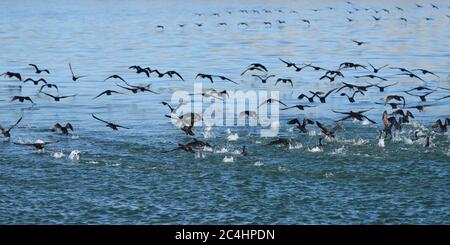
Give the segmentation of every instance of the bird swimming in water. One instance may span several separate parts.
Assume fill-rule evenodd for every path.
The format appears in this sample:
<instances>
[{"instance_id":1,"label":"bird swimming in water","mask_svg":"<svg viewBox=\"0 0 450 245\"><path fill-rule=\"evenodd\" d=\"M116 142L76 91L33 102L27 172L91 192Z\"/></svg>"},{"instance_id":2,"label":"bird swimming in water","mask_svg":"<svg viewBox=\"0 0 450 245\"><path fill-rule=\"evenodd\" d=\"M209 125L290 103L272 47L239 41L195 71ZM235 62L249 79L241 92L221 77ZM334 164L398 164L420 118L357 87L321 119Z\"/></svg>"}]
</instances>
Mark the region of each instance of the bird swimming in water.
<instances>
[{"instance_id":1,"label":"bird swimming in water","mask_svg":"<svg viewBox=\"0 0 450 245\"><path fill-rule=\"evenodd\" d=\"M15 124L8 128L5 128L0 125L0 128L1 132L3 135L5 141L9 140L11 136L10 131L18 125L21 121L23 117L22 115L16 122Z\"/></svg>"},{"instance_id":2,"label":"bird swimming in water","mask_svg":"<svg viewBox=\"0 0 450 245\"><path fill-rule=\"evenodd\" d=\"M267 145L267 146L278 145L282 145L287 146L291 144L292 142L292 140L290 139L281 138L276 140L270 141Z\"/></svg>"}]
</instances>

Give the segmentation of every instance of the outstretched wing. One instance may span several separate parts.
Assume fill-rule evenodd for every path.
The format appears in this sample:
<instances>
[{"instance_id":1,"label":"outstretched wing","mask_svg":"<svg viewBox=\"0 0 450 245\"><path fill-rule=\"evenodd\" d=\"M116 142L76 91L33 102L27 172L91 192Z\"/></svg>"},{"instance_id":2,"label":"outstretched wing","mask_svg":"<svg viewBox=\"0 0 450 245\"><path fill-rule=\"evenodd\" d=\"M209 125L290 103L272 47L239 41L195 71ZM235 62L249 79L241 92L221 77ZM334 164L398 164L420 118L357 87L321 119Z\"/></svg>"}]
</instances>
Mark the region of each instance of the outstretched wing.
<instances>
[{"instance_id":1,"label":"outstretched wing","mask_svg":"<svg viewBox=\"0 0 450 245\"><path fill-rule=\"evenodd\" d=\"M110 122L104 120L97 117L93 114L91 114L94 119L98 120L107 124L110 124Z\"/></svg>"}]
</instances>

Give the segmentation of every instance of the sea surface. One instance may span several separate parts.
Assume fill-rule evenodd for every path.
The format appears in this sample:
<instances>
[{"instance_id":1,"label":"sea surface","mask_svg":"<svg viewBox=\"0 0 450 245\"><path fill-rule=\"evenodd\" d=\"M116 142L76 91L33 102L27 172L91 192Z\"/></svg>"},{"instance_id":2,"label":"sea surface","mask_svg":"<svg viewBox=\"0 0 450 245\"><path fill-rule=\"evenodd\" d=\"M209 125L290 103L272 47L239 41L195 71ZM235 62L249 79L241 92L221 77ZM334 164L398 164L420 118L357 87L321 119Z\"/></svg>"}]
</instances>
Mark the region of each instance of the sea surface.
<instances>
[{"instance_id":1,"label":"sea surface","mask_svg":"<svg viewBox=\"0 0 450 245\"><path fill-rule=\"evenodd\" d=\"M57 102L39 92L40 86L0 77L0 124L7 128L23 115L18 126L11 130L11 140L0 143L0 223L5 224L450 224L450 135L430 127L436 120L450 117L450 99L436 100L450 93L438 87L450 88L450 10L448 1L420 1L421 9L412 1L353 1L351 5L343 1L208 1L204 0L128 1L61 1L1 0L0 5L0 72L20 72L23 78L41 78L58 85L60 95L77 95ZM160 103L166 101L173 105L172 96L177 91L193 92L194 84L202 84L204 89L265 92L279 90L279 99L288 105L302 104L315 106L301 111L296 109L280 111L277 137L262 137L258 126L199 126L192 128L196 136L187 136L165 116L171 111ZM381 93L374 86L351 103L339 93L332 93L324 104L297 100L298 95L310 91L325 91L342 86L342 81L363 85L381 82L375 79L353 77L372 73L363 69L344 69L345 78L338 78L333 82L320 78L325 72L306 68L299 72L285 66L279 58L300 64L305 63L336 70L343 61L366 65L428 69L438 75L415 73L427 82L397 74L402 73L387 67L376 74L387 79L383 84L398 83ZM391 112L391 107L380 104L388 94L397 94L405 96L407 106L420 105L420 99L402 92L420 86L426 86L436 90L421 104L432 104L422 112L408 108L416 117L400 131L382 141L378 139L378 130L383 128L381 117L384 110ZM316 120L331 128L342 115L332 112L371 109L365 115L377 123L344 121L334 140L324 139L324 147L315 147L322 135L317 125L307 125L308 133L302 134L286 121L295 118ZM240 75L251 63L262 63L277 78L291 78L294 85L279 83L272 77L265 85L250 74L261 74L253 71ZM167 77L159 78L153 73L150 78L127 68L132 65L179 72L185 80ZM103 80L112 74L118 74L131 84L149 84L158 94L143 92L134 94L115 85L125 85L118 79ZM209 143L212 147L191 153L183 151L169 151L195 138ZM67 136L50 130L54 124L70 122L75 130ZM223 75L240 84L219 80L195 79L197 72ZM114 131L92 118L91 115L131 128ZM43 152L21 144L39 141L55 142L46 146ZM279 138L288 138L295 142L287 146L267 146L268 142ZM9 101L16 95L31 96L35 104ZM107 88L125 93L92 99ZM50 74L35 74L29 62L50 70ZM87 76L74 82L71 78L69 62L76 75ZM244 144L250 155L239 155ZM56 89L44 88L45 92L56 95ZM351 39L367 42L359 47ZM425 147L426 135L430 138L430 147ZM209 99L204 99L204 105L214 103ZM424 137L413 138L416 131ZM376 22L371 15L382 18ZM411 91L419 95L425 91Z\"/></svg>"}]
</instances>

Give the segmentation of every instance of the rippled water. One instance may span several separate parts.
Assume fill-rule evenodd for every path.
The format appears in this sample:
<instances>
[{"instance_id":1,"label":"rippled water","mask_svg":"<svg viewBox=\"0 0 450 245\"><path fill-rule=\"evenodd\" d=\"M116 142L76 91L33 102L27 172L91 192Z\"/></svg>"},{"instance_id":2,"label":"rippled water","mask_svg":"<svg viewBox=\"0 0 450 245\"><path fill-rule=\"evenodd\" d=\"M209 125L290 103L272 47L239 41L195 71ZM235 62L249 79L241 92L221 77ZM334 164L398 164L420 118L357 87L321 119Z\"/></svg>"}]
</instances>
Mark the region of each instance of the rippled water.
<instances>
[{"instance_id":1,"label":"rippled water","mask_svg":"<svg viewBox=\"0 0 450 245\"><path fill-rule=\"evenodd\" d=\"M1 77L0 82L0 123L4 126L12 124L23 114L23 119L18 128L12 129L12 141L0 143L0 223L31 223L196 224L239 223L292 224L449 223L450 219L450 160L449 135L431 129L431 125L436 119L450 117L449 100L435 100L446 95L449 91L438 90L427 98L433 106L420 113L413 109L416 118L392 139L380 143L377 138L377 127L382 127L381 113L388 108L373 102L380 102L389 94L404 94L409 105L419 104L418 98L405 95L402 91L425 84L433 88L449 86L450 61L449 4L435 1L440 8L435 10L425 1L420 9L410 1L354 1L353 5L362 10L346 13L353 8L344 2L328 1L188 1L20 1L2 0L0 4L0 72L20 72L24 78L43 78L58 85L62 95L78 94L75 98L55 102L38 92L38 86ZM397 76L397 72L385 68L379 75L399 84L380 93L373 87L353 105L337 94L330 96L325 103L304 111L290 110L280 112L280 137L291 138L297 142L289 147L264 146L273 138L260 138L258 127L195 127L196 137L209 142L214 149L194 154L180 151L162 153L190 140L163 115L170 111L159 102L170 101L173 92L181 89L192 92L195 75L200 72L225 75L241 84L203 82L204 88L236 90L280 91L280 99L290 105L298 104L297 95L308 90L327 90L338 86L342 80L366 85L365 79L354 79L354 75L369 74L363 70L345 70L345 78L332 83L317 79L324 73L306 69L298 73L282 64L278 57L300 63L310 63L331 69L345 61L428 69L441 77L421 76L428 82ZM325 141L324 149L314 149L321 134L316 126L309 125L310 134L299 134L297 129L285 123L289 119L306 117L331 125L340 117L330 109L345 111L374 108L366 114L377 122L376 126L346 121L334 141ZM92 98L106 89L118 89L114 80L102 81L111 74L119 74L132 84L150 83L159 94L142 93ZM249 75L239 76L246 66L255 61L266 65L270 74L293 79L295 87L283 84L274 85L274 79L264 85ZM147 78L128 69L132 65L178 71L186 80ZM57 123L71 122L75 130L71 136L63 136L48 130ZM37 140L60 142L47 146L44 153L11 142L33 142ZM104 119L132 128L127 130L113 131L90 117L91 112ZM30 95L37 105L8 101L13 95ZM415 130L431 137L431 147L424 148L425 140L411 141ZM51 75L35 75L29 62L51 70ZM88 76L73 83L68 67L70 61L76 74ZM389 9L391 13L364 11L364 7ZM245 144L251 154L245 157L236 154ZM357 47L351 39L369 42ZM263 21L272 21L272 27L264 26ZM227 26L217 27L218 22L227 22ZM370 15L383 17L375 22ZM247 22L249 26L238 26L238 22ZM309 18L311 26L300 20ZM164 30L158 30L155 25L164 25ZM408 18L408 23L401 22L400 17ZM261 9L270 9L273 13L264 13ZM396 10L395 6L403 7L404 12ZM193 23L204 23L199 28ZM345 17L354 18L349 23Z\"/></svg>"}]
</instances>

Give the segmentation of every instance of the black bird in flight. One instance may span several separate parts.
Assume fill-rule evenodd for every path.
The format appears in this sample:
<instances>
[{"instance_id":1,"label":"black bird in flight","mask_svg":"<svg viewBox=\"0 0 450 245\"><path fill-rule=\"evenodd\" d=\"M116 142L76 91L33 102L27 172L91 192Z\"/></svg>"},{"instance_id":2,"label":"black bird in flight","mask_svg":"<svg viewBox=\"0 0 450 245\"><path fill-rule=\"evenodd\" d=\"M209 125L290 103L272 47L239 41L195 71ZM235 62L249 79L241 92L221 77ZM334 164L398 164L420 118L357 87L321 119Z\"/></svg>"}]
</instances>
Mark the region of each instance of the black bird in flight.
<instances>
[{"instance_id":1,"label":"black bird in flight","mask_svg":"<svg viewBox=\"0 0 450 245\"><path fill-rule=\"evenodd\" d=\"M354 40L352 39L351 41L355 43L359 46L360 46L367 43L367 42L360 41Z\"/></svg>"},{"instance_id":2,"label":"black bird in flight","mask_svg":"<svg viewBox=\"0 0 450 245\"><path fill-rule=\"evenodd\" d=\"M409 22L408 21L406 18L402 17L399 19L405 22Z\"/></svg>"},{"instance_id":3,"label":"black bird in flight","mask_svg":"<svg viewBox=\"0 0 450 245\"><path fill-rule=\"evenodd\" d=\"M75 76L70 63L69 62L69 66L72 76L72 80L75 81L76 81L81 78L85 77L87 76Z\"/></svg>"},{"instance_id":4,"label":"black bird in flight","mask_svg":"<svg viewBox=\"0 0 450 245\"><path fill-rule=\"evenodd\" d=\"M275 83L276 86L279 82L286 83L284 84L290 83L291 85L291 87L293 87L293 83L291 79L282 78L278 78Z\"/></svg>"},{"instance_id":5,"label":"black bird in flight","mask_svg":"<svg viewBox=\"0 0 450 245\"><path fill-rule=\"evenodd\" d=\"M286 107L279 110L286 110L296 108L300 110L304 110L304 108L307 108L314 107L316 106L304 105L299 105L301 104L297 105L288 107Z\"/></svg>"},{"instance_id":6,"label":"black bird in flight","mask_svg":"<svg viewBox=\"0 0 450 245\"><path fill-rule=\"evenodd\" d=\"M35 84L33 85L37 85L40 83L38 82L43 82L45 86L46 83L47 85L47 81L45 79L41 78L37 80L35 80L31 78L28 78L24 80L23 83L25 83L29 81L33 82Z\"/></svg>"},{"instance_id":7,"label":"black bird in flight","mask_svg":"<svg viewBox=\"0 0 450 245\"><path fill-rule=\"evenodd\" d=\"M371 74L370 75L366 75L356 76L353 77L357 78L363 78L367 77L372 79L376 78L380 79L384 81L386 81L388 80L384 78L376 75Z\"/></svg>"},{"instance_id":8,"label":"black bird in flight","mask_svg":"<svg viewBox=\"0 0 450 245\"><path fill-rule=\"evenodd\" d=\"M419 105L415 106L407 107L405 108L413 109L415 108L416 109L420 112L421 112L425 109L424 108L432 106L433 105Z\"/></svg>"},{"instance_id":9,"label":"black bird in flight","mask_svg":"<svg viewBox=\"0 0 450 245\"><path fill-rule=\"evenodd\" d=\"M35 72L36 74L40 74L42 72L46 72L44 73L50 74L49 70L45 69L40 70L37 66L38 65L33 64L29 64L29 66L31 66L35 68Z\"/></svg>"},{"instance_id":10,"label":"black bird in flight","mask_svg":"<svg viewBox=\"0 0 450 245\"><path fill-rule=\"evenodd\" d=\"M115 79L119 79L123 81L124 82L126 82L121 76L117 75L112 75L108 77L103 81L107 81L106 80L114 78Z\"/></svg>"},{"instance_id":11,"label":"black bird in flight","mask_svg":"<svg viewBox=\"0 0 450 245\"><path fill-rule=\"evenodd\" d=\"M309 124L314 124L315 122L307 118L304 118L302 123L296 118L288 121L287 124L293 125L296 124L298 129L303 133L307 133L306 126Z\"/></svg>"},{"instance_id":12,"label":"black bird in flight","mask_svg":"<svg viewBox=\"0 0 450 245\"><path fill-rule=\"evenodd\" d=\"M144 86L140 86L132 85L126 82L125 83L126 85L130 87L131 88L128 88L121 86L117 84L116 85L123 88L127 89L133 92L133 93L137 93L133 91L135 90L133 89L137 89L137 91L144 92L150 92L154 94L160 94L149 89L151 85L152 84L148 84Z\"/></svg>"},{"instance_id":13,"label":"black bird in flight","mask_svg":"<svg viewBox=\"0 0 450 245\"><path fill-rule=\"evenodd\" d=\"M19 80L20 81L22 81L22 78L20 73L8 72L6 72L0 75L0 76L4 76L8 78L13 78L13 77Z\"/></svg>"},{"instance_id":14,"label":"black bird in flight","mask_svg":"<svg viewBox=\"0 0 450 245\"><path fill-rule=\"evenodd\" d=\"M340 69L350 68L354 68L356 70L358 68L364 68L362 69L368 70L366 66L360 64L356 64L351 62L344 62L339 65L339 69L342 70Z\"/></svg>"},{"instance_id":15,"label":"black bird in flight","mask_svg":"<svg viewBox=\"0 0 450 245\"><path fill-rule=\"evenodd\" d=\"M253 63L248 66L249 67L256 67L260 68L266 72L268 72L268 69L263 65L259 63Z\"/></svg>"},{"instance_id":16,"label":"black bird in flight","mask_svg":"<svg viewBox=\"0 0 450 245\"><path fill-rule=\"evenodd\" d=\"M57 102L61 100L62 99L74 97L76 96L76 94L72 95L64 96L55 96L44 92L40 92L54 99L54 101L58 101Z\"/></svg>"},{"instance_id":17,"label":"black bird in flight","mask_svg":"<svg viewBox=\"0 0 450 245\"><path fill-rule=\"evenodd\" d=\"M279 60L286 64L287 68L288 67L296 66L294 65L296 64L288 61L282 60L284 59L279 58Z\"/></svg>"},{"instance_id":18,"label":"black bird in flight","mask_svg":"<svg viewBox=\"0 0 450 245\"><path fill-rule=\"evenodd\" d=\"M433 90L429 88L424 86L419 86L414 88L413 88L406 91L406 92L410 92L415 90L420 91L424 90L431 91Z\"/></svg>"},{"instance_id":19,"label":"black bird in flight","mask_svg":"<svg viewBox=\"0 0 450 245\"><path fill-rule=\"evenodd\" d=\"M348 99L350 103L354 103L355 101L354 96L355 98L356 93L359 93L363 95L365 94L360 90L358 90L356 91L351 95L353 96L349 96L349 95L345 93L344 93L339 94L342 96L346 96Z\"/></svg>"},{"instance_id":20,"label":"black bird in flight","mask_svg":"<svg viewBox=\"0 0 450 245\"><path fill-rule=\"evenodd\" d=\"M414 69L411 71L419 71L423 73L421 74L427 75L425 74L430 74L435 76L439 78L439 76L432 72L424 69Z\"/></svg>"},{"instance_id":21,"label":"black bird in flight","mask_svg":"<svg viewBox=\"0 0 450 245\"><path fill-rule=\"evenodd\" d=\"M146 74L147 77L150 77L150 72L148 70L136 65L132 65L134 66L130 66L129 69L135 69L136 73L138 74L142 73Z\"/></svg>"},{"instance_id":22,"label":"black bird in flight","mask_svg":"<svg viewBox=\"0 0 450 245\"><path fill-rule=\"evenodd\" d=\"M322 103L326 103L326 99L332 92L336 90L336 88L333 89L327 92L324 96L320 96L321 93L317 92L309 91L310 93L319 98L320 102Z\"/></svg>"},{"instance_id":23,"label":"black bird in flight","mask_svg":"<svg viewBox=\"0 0 450 245\"><path fill-rule=\"evenodd\" d=\"M426 81L424 80L418 76L413 73L401 73L396 75L405 75L410 77L411 78L416 78L424 82Z\"/></svg>"},{"instance_id":24,"label":"black bird in flight","mask_svg":"<svg viewBox=\"0 0 450 245\"><path fill-rule=\"evenodd\" d=\"M335 138L335 134L337 131L338 130L343 128L338 124L333 128L331 130L327 128L322 124L318 121L316 121L317 126L319 127L324 135L331 139Z\"/></svg>"},{"instance_id":25,"label":"black bird in flight","mask_svg":"<svg viewBox=\"0 0 450 245\"><path fill-rule=\"evenodd\" d=\"M104 123L106 123L106 127L108 127L114 130L118 130L120 128L129 129L131 128L126 127L116 124L106 121L97 117L93 114L91 114L93 118Z\"/></svg>"},{"instance_id":26,"label":"black bird in flight","mask_svg":"<svg viewBox=\"0 0 450 245\"><path fill-rule=\"evenodd\" d=\"M57 85L48 83L44 84L40 87L39 93L42 92L43 88L54 88L52 87L56 88L58 94L59 94L59 90Z\"/></svg>"},{"instance_id":27,"label":"black bird in flight","mask_svg":"<svg viewBox=\"0 0 450 245\"><path fill-rule=\"evenodd\" d=\"M381 17L372 16L372 18L376 21L382 20L381 19Z\"/></svg>"},{"instance_id":28,"label":"black bird in flight","mask_svg":"<svg viewBox=\"0 0 450 245\"><path fill-rule=\"evenodd\" d=\"M67 135L69 134L69 130L73 131L73 127L70 123L66 123L66 125L64 126L60 125L62 124L57 123L52 127L51 131L56 132L58 130L60 130L63 135Z\"/></svg>"},{"instance_id":29,"label":"black bird in flight","mask_svg":"<svg viewBox=\"0 0 450 245\"><path fill-rule=\"evenodd\" d=\"M251 66L247 68L239 75L243 76L247 71L251 71L255 70L263 72L265 72L262 68L253 66Z\"/></svg>"},{"instance_id":30,"label":"black bird in flight","mask_svg":"<svg viewBox=\"0 0 450 245\"><path fill-rule=\"evenodd\" d=\"M181 75L177 72L172 70L168 71L162 74L164 75L167 74L171 79L174 75L175 76L179 77L182 81L185 81Z\"/></svg>"},{"instance_id":31,"label":"black bird in flight","mask_svg":"<svg viewBox=\"0 0 450 245\"><path fill-rule=\"evenodd\" d=\"M389 67L389 69L394 69L402 71L400 72L412 73L412 72L405 68L399 67Z\"/></svg>"},{"instance_id":32,"label":"black bird in flight","mask_svg":"<svg viewBox=\"0 0 450 245\"><path fill-rule=\"evenodd\" d=\"M16 123L7 129L3 127L0 124L0 128L2 135L3 133L4 140L9 140L11 136L10 131L18 125L21 121L23 117L22 115L16 122Z\"/></svg>"},{"instance_id":33,"label":"black bird in flight","mask_svg":"<svg viewBox=\"0 0 450 245\"><path fill-rule=\"evenodd\" d=\"M403 96L395 95L390 95L386 97L384 101L385 106L388 103L390 103L388 102L392 100L401 101L399 102L403 101L403 106L405 106L405 98Z\"/></svg>"},{"instance_id":34,"label":"black bird in flight","mask_svg":"<svg viewBox=\"0 0 450 245\"><path fill-rule=\"evenodd\" d=\"M343 121L351 118L355 119L359 121L363 121L363 119L367 119L370 122L374 124L376 124L376 122L368 118L367 116L363 115L362 114L370 110L371 109L365 110L364 110L353 112L354 111L346 112L340 112L333 110L331 110L335 113L337 113L346 115L348 115L338 120L337 122Z\"/></svg>"},{"instance_id":35,"label":"black bird in flight","mask_svg":"<svg viewBox=\"0 0 450 245\"><path fill-rule=\"evenodd\" d=\"M18 100L22 103L26 100L27 100L34 104L34 103L30 97L28 96L13 96L11 100L11 102L16 101L14 100Z\"/></svg>"},{"instance_id":36,"label":"black bird in flight","mask_svg":"<svg viewBox=\"0 0 450 245\"><path fill-rule=\"evenodd\" d=\"M286 108L287 106L287 105L281 101L276 99L270 98L266 100L259 105L258 108L265 104L270 104L276 102L285 106Z\"/></svg>"},{"instance_id":37,"label":"black bird in flight","mask_svg":"<svg viewBox=\"0 0 450 245\"><path fill-rule=\"evenodd\" d=\"M264 77L257 75L251 75L260 79L262 83L266 83L269 78L274 77L276 76L274 75L269 75Z\"/></svg>"},{"instance_id":38,"label":"black bird in flight","mask_svg":"<svg viewBox=\"0 0 450 245\"><path fill-rule=\"evenodd\" d=\"M385 88L393 86L399 83L397 83L397 82L395 83L382 86L378 84L371 84L371 85L376 87L380 89L379 90L380 92L384 92L385 90Z\"/></svg>"},{"instance_id":39,"label":"black bird in flight","mask_svg":"<svg viewBox=\"0 0 450 245\"><path fill-rule=\"evenodd\" d=\"M304 98L308 99L309 102L313 103L314 101L314 99L315 95L314 95L310 97L309 97L306 95L302 93L303 94L300 94L297 98L297 99L302 100Z\"/></svg>"},{"instance_id":40,"label":"black bird in flight","mask_svg":"<svg viewBox=\"0 0 450 245\"><path fill-rule=\"evenodd\" d=\"M40 151L44 150L45 145L50 144L56 143L59 141L51 142L42 142L44 141L40 142L32 143L27 143L13 142L14 144L19 145L28 146L32 146L36 148L36 150L40 150Z\"/></svg>"},{"instance_id":41,"label":"black bird in flight","mask_svg":"<svg viewBox=\"0 0 450 245\"><path fill-rule=\"evenodd\" d=\"M115 91L116 90L106 90L104 91L93 98L94 99L95 99L103 95L105 95L109 96L113 94L113 93L118 94L123 94L123 93Z\"/></svg>"},{"instance_id":42,"label":"black bird in flight","mask_svg":"<svg viewBox=\"0 0 450 245\"><path fill-rule=\"evenodd\" d=\"M187 102L183 102L178 105L174 108L169 104L168 103L163 101L162 103L161 101L162 104L166 106L170 109L171 113L177 113L178 109L182 107L181 106L189 104Z\"/></svg>"},{"instance_id":43,"label":"black bird in flight","mask_svg":"<svg viewBox=\"0 0 450 245\"><path fill-rule=\"evenodd\" d=\"M390 65L385 65L378 68L374 67L370 62L369 64L372 68L374 73L377 73L382 69Z\"/></svg>"}]
</instances>

